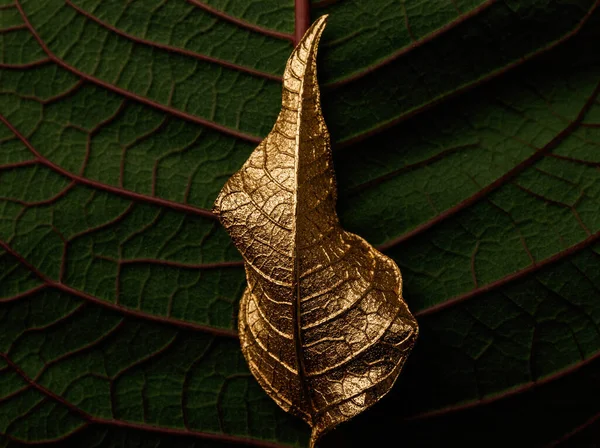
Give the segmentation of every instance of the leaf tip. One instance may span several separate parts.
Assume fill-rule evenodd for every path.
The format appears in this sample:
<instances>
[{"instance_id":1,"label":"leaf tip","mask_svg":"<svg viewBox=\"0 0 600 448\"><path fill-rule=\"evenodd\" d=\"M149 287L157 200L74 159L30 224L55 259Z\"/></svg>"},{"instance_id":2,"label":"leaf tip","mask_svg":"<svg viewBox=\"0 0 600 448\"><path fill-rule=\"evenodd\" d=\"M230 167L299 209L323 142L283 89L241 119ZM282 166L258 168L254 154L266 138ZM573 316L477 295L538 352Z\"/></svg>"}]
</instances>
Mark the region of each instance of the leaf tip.
<instances>
[{"instance_id":1,"label":"leaf tip","mask_svg":"<svg viewBox=\"0 0 600 448\"><path fill-rule=\"evenodd\" d=\"M316 19L311 26L306 32L303 37L298 44L297 48L303 45L308 48L311 48L314 44L318 44L318 42L327 24L329 14L325 14Z\"/></svg>"}]
</instances>

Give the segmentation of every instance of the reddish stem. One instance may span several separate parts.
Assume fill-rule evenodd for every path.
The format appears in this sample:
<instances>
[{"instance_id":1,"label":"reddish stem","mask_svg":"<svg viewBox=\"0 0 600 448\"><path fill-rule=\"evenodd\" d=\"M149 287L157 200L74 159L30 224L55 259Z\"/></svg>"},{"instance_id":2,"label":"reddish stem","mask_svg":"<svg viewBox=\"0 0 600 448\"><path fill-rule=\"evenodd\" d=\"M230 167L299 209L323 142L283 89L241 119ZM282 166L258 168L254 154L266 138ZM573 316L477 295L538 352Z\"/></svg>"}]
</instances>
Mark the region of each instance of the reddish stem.
<instances>
[{"instance_id":1,"label":"reddish stem","mask_svg":"<svg viewBox=\"0 0 600 448\"><path fill-rule=\"evenodd\" d=\"M303 36L310 26L310 0L295 0L295 29L294 44L296 45L299 43Z\"/></svg>"}]
</instances>

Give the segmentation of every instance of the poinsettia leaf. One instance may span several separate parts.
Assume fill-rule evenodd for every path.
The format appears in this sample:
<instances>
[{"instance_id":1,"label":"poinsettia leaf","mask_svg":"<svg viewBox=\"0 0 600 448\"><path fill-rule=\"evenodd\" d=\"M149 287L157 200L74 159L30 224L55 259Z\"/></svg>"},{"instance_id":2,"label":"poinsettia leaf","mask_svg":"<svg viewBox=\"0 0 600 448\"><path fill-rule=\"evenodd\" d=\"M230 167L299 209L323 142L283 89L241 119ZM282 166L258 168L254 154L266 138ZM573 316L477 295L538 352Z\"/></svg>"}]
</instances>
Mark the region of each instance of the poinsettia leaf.
<instances>
[{"instance_id":1,"label":"poinsettia leaf","mask_svg":"<svg viewBox=\"0 0 600 448\"><path fill-rule=\"evenodd\" d=\"M237 303L245 286L241 258L209 209L226 179L237 170L273 124L280 107L280 77L294 41L294 1L155 0L140 2L85 0L0 0L0 345L0 446L15 447L33 443L107 447L160 446L306 446L309 429L273 404L248 373L236 336ZM398 433L413 446L442 446L452 439L468 446L505 446L518 431L523 446L589 441L600 411L596 402L600 346L600 212L600 58L595 43L600 37L598 0L557 1L401 2L346 0L313 0L311 15L331 14L319 65L325 117L333 136L341 222L395 259L403 271L405 299L420 321L421 337L398 384L377 407L326 437L322 446L359 446Z\"/></svg>"}]
</instances>

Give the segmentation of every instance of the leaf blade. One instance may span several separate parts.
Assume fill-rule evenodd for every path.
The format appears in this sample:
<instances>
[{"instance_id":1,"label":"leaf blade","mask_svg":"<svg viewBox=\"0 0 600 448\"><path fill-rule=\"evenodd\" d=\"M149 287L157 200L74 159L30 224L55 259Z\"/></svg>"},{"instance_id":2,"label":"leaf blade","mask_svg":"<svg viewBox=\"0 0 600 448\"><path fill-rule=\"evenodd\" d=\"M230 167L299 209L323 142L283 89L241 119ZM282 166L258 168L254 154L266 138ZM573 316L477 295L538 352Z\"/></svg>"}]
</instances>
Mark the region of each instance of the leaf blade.
<instances>
[{"instance_id":1,"label":"leaf blade","mask_svg":"<svg viewBox=\"0 0 600 448\"><path fill-rule=\"evenodd\" d=\"M245 259L248 286L240 304L239 330L242 350L256 379L281 408L302 418L312 427L311 446L328 430L368 408L388 392L395 381L417 337L418 327L402 298L402 284L400 271L393 261L374 249L362 238L344 231L340 226L335 209L336 191L328 132L320 108L320 96L316 73L316 50L328 16L322 16L307 32L288 61L284 76L282 109L272 131L251 155L240 171L231 177L217 198L214 209Z\"/></svg>"},{"instance_id":2,"label":"leaf blade","mask_svg":"<svg viewBox=\"0 0 600 448\"><path fill-rule=\"evenodd\" d=\"M598 39L596 14L574 38L518 69L455 99L421 111L402 126L391 128L381 140L370 139L335 154L340 190L342 223L374 242L394 238L437 215L480 189L467 190L468 180L443 173L465 161L464 169L482 186L519 164L518 156L529 150L513 146L516 137L539 148L579 111L580 98L598 78L593 55L583 53ZM168 316L169 309L183 321L232 330L237 301L243 290L242 271L216 268L210 276L192 277L194 266L239 260L227 238L204 238L210 225L191 231L201 220L177 219L170 213L151 208L133 215L144 223L120 222L109 228L124 241L110 240L110 232L95 231L103 213L110 217L136 199L117 203L114 196L77 185L60 195L68 183L39 166L5 126L0 129L2 170L0 182L2 239L14 244L29 262L58 278L61 259L61 238L50 230L52 225L67 238L89 228L89 235L65 254L68 284L110 303L117 297L132 310L139 306L150 316ZM201 127L129 102L112 123L101 123L112 115L122 98L70 76L46 59L26 29L3 32L1 111L45 157L73 173L79 173L88 130L99 127L91 136L91 158L83 177L126 189L186 205L209 208L224 179L238 168L252 148L243 142L204 131ZM484 319L494 329L486 330L472 315L488 318L476 304L513 313L501 287L491 300L485 294L423 318L425 334L456 342L459 331L448 331L450 318L477 327L462 340L462 347L421 343L424 352L451 352L448 362L462 369L441 368L416 354L417 369L409 362L407 382L423 386L421 401L399 385L389 398L370 413L376 418L389 414L388 426L377 426L383 434L394 434L406 406L422 413L449 406L446 416L408 430L419 444L419 431L442 434L448 423L461 421L450 412L467 398L476 406L496 400L465 415L494 415L510 428L518 427L534 445L550 434L534 430L537 418L561 416L541 406L522 416L531 428L504 417L535 393L536 401L548 393L535 385L576 366L598 351L593 338L596 293L589 282L599 284L588 270L584 278L576 270L592 263L598 250L593 246L536 272L525 271L520 279L537 281L553 271L573 292L549 299L547 290L530 288L529 282L513 282L510 297L515 298L515 288L538 294L547 310L561 310L574 320L559 318L563 332L547 327L548 314L531 317L521 312L511 325L508 319ZM539 264L588 238L571 207L591 234L595 232L598 107L593 106L579 126L547 156L509 184L434 226L389 252L402 267L408 299L418 307L439 303L477 287L483 287L531 264L522 240ZM223 415L224 431L283 441L284 428L302 433L289 418L273 423L260 408L253 408L253 422L244 422L230 401L221 410L189 411L195 426L211 430L217 412ZM0 288L5 303L26 303L44 290L13 258L3 253ZM554 1L535 4L535 21L555 31L567 23L554 18L573 13L572 5L584 11L590 3L564 4ZM435 72L451 80L453 73L474 74L467 60L461 57L435 67ZM80 57L94 62L99 46L109 55L111 39L104 42L87 41ZM161 26L178 17L170 6L186 3L170 0L151 19ZM533 375L528 376L527 366L507 357L500 362L489 354L505 349L531 362ZM420 246L428 248L436 262L423 267L412 251ZM99 17L128 32L142 32L104 11ZM252 400L239 385L224 390L228 400ZM590 407L567 416L572 429L586 420ZM402 65L413 66L427 54L412 50L402 58ZM465 445L488 443L492 438L464 432ZM465 358L477 353L481 340L491 343L489 351L467 365ZM403 181L368 185L362 183L386 174ZM339 97L324 95L325 111L340 108ZM478 16L453 37L472 32L483 22ZM505 28L506 21L484 21L492 33ZM121 282L105 267L123 262ZM491 61L502 55L502 32L495 32L498 54L490 53ZM228 103L227 91L217 98L201 98L209 104ZM502 338L506 335L525 343L517 351ZM564 309L565 300L582 305L582 313ZM52 3L40 3L41 16L53 15ZM362 443L347 426L348 447ZM346 58L360 63L360 42ZM523 338L534 328L538 342L529 346ZM500 399L520 385L529 393ZM19 400L8 400L11 415L21 409ZM43 433L21 432L34 441L43 441ZM364 188L352 201L348 201L350 187ZM331 79L344 77L346 68L340 65ZM362 21L347 20L348 30L360 27ZM442 390L441 400L432 400L430 390ZM392 80L377 81L388 94ZM146 37L159 41L166 36L154 31ZM343 35L325 33L324 44ZM283 31L274 15L274 22L261 24ZM521 17L510 25L516 30L526 23ZM77 136L69 121L87 130ZM411 212L432 206L433 215ZM152 133L162 114L168 122ZM156 85L156 89L168 97L168 85ZM131 400L131 408L141 415L141 404ZM508 7L525 11L520 2L509 2ZM424 77L409 88L431 84ZM458 115L465 118L463 127L451 119ZM200 396L206 388L198 387L190 397ZM95 1L77 3L94 10ZM37 423L44 406L31 415ZM150 23L139 10L139 24ZM126 227L141 231L130 238ZM358 80L353 88L368 92ZM133 139L141 142L121 152ZM573 285L563 270L582 285ZM490 233L494 224L505 232ZM423 194L420 201L414 198L415 189ZM561 334L573 335L569 345ZM411 135L411 128L419 128L424 132ZM518 321L523 334L515 336ZM124 443L138 444L133 436ZM565 378L580 378L574 371ZM182 42L165 41L186 48ZM102 59L113 68L119 64ZM565 51L578 57L564 58ZM10 4L3 10L16 11Z\"/></svg>"}]
</instances>

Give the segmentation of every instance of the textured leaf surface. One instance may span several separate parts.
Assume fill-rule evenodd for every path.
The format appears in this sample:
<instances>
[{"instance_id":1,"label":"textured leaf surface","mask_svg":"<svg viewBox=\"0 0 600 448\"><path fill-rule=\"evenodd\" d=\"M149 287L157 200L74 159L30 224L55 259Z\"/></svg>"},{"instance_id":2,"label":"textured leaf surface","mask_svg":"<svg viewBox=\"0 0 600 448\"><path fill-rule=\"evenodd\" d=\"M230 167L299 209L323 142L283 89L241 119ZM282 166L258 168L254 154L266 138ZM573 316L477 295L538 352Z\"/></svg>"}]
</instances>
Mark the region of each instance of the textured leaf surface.
<instances>
[{"instance_id":1,"label":"textured leaf surface","mask_svg":"<svg viewBox=\"0 0 600 448\"><path fill-rule=\"evenodd\" d=\"M326 25L327 16L322 16L308 29L288 60L283 78L282 109L272 130L244 164L225 184L215 202L214 211L244 258L247 286L240 303L238 328L241 348L251 371L263 388L281 408L301 418L311 426L310 448L326 431L364 411L387 394L397 378L418 336L418 325L402 298L402 277L396 264L357 235L345 231L341 226L335 209L337 193L329 133L321 110L316 61L319 41Z\"/></svg>"},{"instance_id":2,"label":"textured leaf surface","mask_svg":"<svg viewBox=\"0 0 600 448\"><path fill-rule=\"evenodd\" d=\"M258 446L305 446L309 435L301 422L279 410L260 389L245 366L235 335L238 301L246 285L240 257L209 209L224 183L272 127L280 107L280 76L293 45L294 5L292 1L201 1L0 0L0 198L0 347L0 433L6 446L69 440L76 446L230 446L233 441ZM311 16L330 13L319 71L324 114L332 134L339 191L338 212L345 228L366 238L398 263L404 276L404 297L419 319L421 337L397 386L374 409L324 438L322 446L358 446L401 433L410 446L445 446L450 438L468 446L541 446L555 442L578 447L597 434L600 336L600 97L599 11L597 1L414 2L314 0Z\"/></svg>"}]
</instances>

